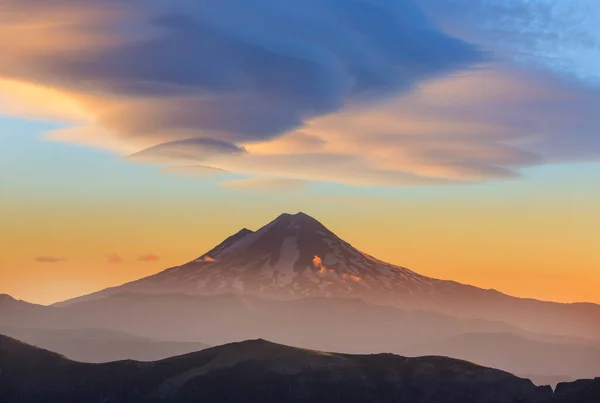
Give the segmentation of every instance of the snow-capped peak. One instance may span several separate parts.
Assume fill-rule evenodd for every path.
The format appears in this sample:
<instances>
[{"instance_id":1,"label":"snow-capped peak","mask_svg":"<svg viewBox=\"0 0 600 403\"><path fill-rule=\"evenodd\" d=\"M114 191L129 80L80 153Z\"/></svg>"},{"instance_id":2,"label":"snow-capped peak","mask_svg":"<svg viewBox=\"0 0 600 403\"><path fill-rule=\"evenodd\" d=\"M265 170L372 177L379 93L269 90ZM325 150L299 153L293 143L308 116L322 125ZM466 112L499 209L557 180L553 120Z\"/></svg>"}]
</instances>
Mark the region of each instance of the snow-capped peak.
<instances>
[{"instance_id":1,"label":"snow-capped peak","mask_svg":"<svg viewBox=\"0 0 600 403\"><path fill-rule=\"evenodd\" d=\"M315 219L304 213L283 214L256 231L244 229L231 236L211 250L193 261L141 280L125 285L128 291L159 293L180 293L208 295L235 292L277 298L294 298L316 296L355 297L380 300L386 296L397 298L398 294L433 293L432 288L436 281L420 275L409 270L382 262L363 253L341 239Z\"/></svg>"}]
</instances>

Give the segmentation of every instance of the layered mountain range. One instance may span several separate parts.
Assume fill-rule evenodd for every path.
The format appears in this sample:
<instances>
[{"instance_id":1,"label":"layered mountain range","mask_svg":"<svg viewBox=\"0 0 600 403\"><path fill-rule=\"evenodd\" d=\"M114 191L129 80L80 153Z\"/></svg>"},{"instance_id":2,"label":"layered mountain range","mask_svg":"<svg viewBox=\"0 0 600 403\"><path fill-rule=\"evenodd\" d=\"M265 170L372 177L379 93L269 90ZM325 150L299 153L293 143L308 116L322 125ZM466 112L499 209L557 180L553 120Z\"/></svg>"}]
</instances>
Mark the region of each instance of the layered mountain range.
<instances>
[{"instance_id":1,"label":"layered mountain range","mask_svg":"<svg viewBox=\"0 0 600 403\"><path fill-rule=\"evenodd\" d=\"M6 296L0 296L0 332L47 349L56 351L71 359L96 363L122 359L149 361L198 350L206 346L259 338L315 350L365 354L387 352L410 356L445 355L508 371L543 384L600 376L600 306L592 304L561 304L512 297L499 292L424 276L406 268L386 263L356 249L307 214L299 213L294 215L284 214L256 231L244 229L188 263L136 281L50 306L35 305Z\"/></svg>"},{"instance_id":2,"label":"layered mountain range","mask_svg":"<svg viewBox=\"0 0 600 403\"><path fill-rule=\"evenodd\" d=\"M537 387L529 381L504 372L478 366L467 362L440 357L407 358L390 354L354 355L321 352L289 347L261 340L255 340L231 344L156 362L144 363L125 361L103 364L85 364L74 362L52 352L36 348L0 335L0 395L5 403L33 403L54 401L63 403L100 401L110 403L211 401L209 402L339 402L454 403L551 403L567 395L578 396L577 403L591 401L597 381L561 385L555 395L550 387Z\"/></svg>"}]
</instances>

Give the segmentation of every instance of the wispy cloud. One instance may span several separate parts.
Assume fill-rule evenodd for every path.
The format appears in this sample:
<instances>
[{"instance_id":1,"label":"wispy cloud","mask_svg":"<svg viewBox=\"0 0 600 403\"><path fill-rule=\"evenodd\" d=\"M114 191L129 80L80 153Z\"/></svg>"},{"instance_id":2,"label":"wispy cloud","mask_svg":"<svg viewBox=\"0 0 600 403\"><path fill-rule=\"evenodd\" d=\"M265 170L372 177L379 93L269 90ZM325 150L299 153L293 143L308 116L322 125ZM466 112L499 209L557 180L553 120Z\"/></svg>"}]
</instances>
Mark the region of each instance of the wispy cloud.
<instances>
[{"instance_id":1,"label":"wispy cloud","mask_svg":"<svg viewBox=\"0 0 600 403\"><path fill-rule=\"evenodd\" d=\"M164 162L169 163L181 161L185 163L191 161L202 161L214 155L235 155L242 154L246 152L245 148L236 145L223 140L211 139L193 138L162 143L133 154L128 157L128 159L149 162Z\"/></svg>"},{"instance_id":2,"label":"wispy cloud","mask_svg":"<svg viewBox=\"0 0 600 403\"><path fill-rule=\"evenodd\" d=\"M138 257L138 261L147 262L154 262L159 260L160 258L161 257L153 253L148 253Z\"/></svg>"},{"instance_id":3,"label":"wispy cloud","mask_svg":"<svg viewBox=\"0 0 600 403\"><path fill-rule=\"evenodd\" d=\"M117 264L122 262L123 260L123 258L119 255L115 253L111 253L106 255L106 259L107 263L112 264Z\"/></svg>"},{"instance_id":4,"label":"wispy cloud","mask_svg":"<svg viewBox=\"0 0 600 403\"><path fill-rule=\"evenodd\" d=\"M382 205L394 203L394 201L389 199L383 198L368 197L350 196L317 195L308 195L307 197L316 201L325 202L325 201L334 203L342 205L347 204L352 204L368 206L373 206L377 207Z\"/></svg>"},{"instance_id":5,"label":"wispy cloud","mask_svg":"<svg viewBox=\"0 0 600 403\"><path fill-rule=\"evenodd\" d=\"M250 191L298 191L305 188L308 185L306 181L296 179L269 177L253 177L249 178L238 179L221 182L222 185L229 188Z\"/></svg>"},{"instance_id":6,"label":"wispy cloud","mask_svg":"<svg viewBox=\"0 0 600 403\"><path fill-rule=\"evenodd\" d=\"M212 167L200 165L168 165L160 171L164 173L184 176L205 178L210 177L214 177L228 173L226 170L219 168Z\"/></svg>"},{"instance_id":7,"label":"wispy cloud","mask_svg":"<svg viewBox=\"0 0 600 403\"><path fill-rule=\"evenodd\" d=\"M40 256L35 258L35 261L39 263L58 263L63 262L68 260L66 259L61 257L47 256Z\"/></svg>"},{"instance_id":8,"label":"wispy cloud","mask_svg":"<svg viewBox=\"0 0 600 403\"><path fill-rule=\"evenodd\" d=\"M600 86L600 73L597 67L600 62L600 3L596 0L553 1L545 0L420 0L437 20L450 31L487 48L495 50L504 59L510 59L522 65L545 69L559 75L594 85Z\"/></svg>"}]
</instances>

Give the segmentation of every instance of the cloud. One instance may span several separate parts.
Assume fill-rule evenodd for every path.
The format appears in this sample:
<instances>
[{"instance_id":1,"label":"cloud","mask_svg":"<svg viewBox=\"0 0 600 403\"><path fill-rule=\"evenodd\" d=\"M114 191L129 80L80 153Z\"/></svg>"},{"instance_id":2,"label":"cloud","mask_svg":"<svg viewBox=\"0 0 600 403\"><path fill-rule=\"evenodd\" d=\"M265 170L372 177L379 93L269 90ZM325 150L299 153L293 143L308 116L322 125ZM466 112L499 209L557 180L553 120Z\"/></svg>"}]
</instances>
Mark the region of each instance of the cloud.
<instances>
[{"instance_id":1,"label":"cloud","mask_svg":"<svg viewBox=\"0 0 600 403\"><path fill-rule=\"evenodd\" d=\"M34 84L14 80L4 79L0 78L0 112L6 115L19 117L43 119L79 123L86 122L92 118L79 104L76 100L60 91L47 88Z\"/></svg>"},{"instance_id":2,"label":"cloud","mask_svg":"<svg viewBox=\"0 0 600 403\"><path fill-rule=\"evenodd\" d=\"M596 1L552 2L545 0L470 1L462 0L369 1L359 0L289 0L285 2L232 0L193 2L187 0L132 2L112 0L4 0L0 28L0 113L58 119L73 124L47 134L47 138L109 149L122 154L129 160L162 164L164 172L204 177L228 172L250 178L223 182L224 186L262 190L297 188L309 181L337 182L354 185L385 186L443 185L518 178L527 167L600 158L599 117L600 92L592 84L597 73L598 15Z\"/></svg>"},{"instance_id":3,"label":"cloud","mask_svg":"<svg viewBox=\"0 0 600 403\"><path fill-rule=\"evenodd\" d=\"M307 186L307 182L302 180L286 178L268 177L253 177L249 178L238 179L221 182L221 185L229 188L250 191L284 191L291 192L303 189Z\"/></svg>"},{"instance_id":4,"label":"cloud","mask_svg":"<svg viewBox=\"0 0 600 403\"><path fill-rule=\"evenodd\" d=\"M286 133L278 137L265 142L250 144L249 146L253 152L276 154L309 154L326 150L327 143L324 139L320 138L315 135L307 133L303 131L295 131Z\"/></svg>"},{"instance_id":5,"label":"cloud","mask_svg":"<svg viewBox=\"0 0 600 403\"><path fill-rule=\"evenodd\" d=\"M167 162L165 163L202 161L213 155L237 155L247 151L243 148L222 140L206 138L194 138L190 139L180 140L159 144L131 155L127 158L133 160L151 162Z\"/></svg>"},{"instance_id":6,"label":"cloud","mask_svg":"<svg viewBox=\"0 0 600 403\"><path fill-rule=\"evenodd\" d=\"M185 176L206 178L209 177L213 177L221 175L228 173L226 170L214 167L199 165L169 165L162 169L161 172L171 174Z\"/></svg>"},{"instance_id":7,"label":"cloud","mask_svg":"<svg viewBox=\"0 0 600 403\"><path fill-rule=\"evenodd\" d=\"M276 144L286 137L246 146L248 153L238 159L219 158L212 162L230 171L263 175L273 171L291 178L340 182L349 184L379 186L432 185L470 182L494 179L508 179L520 176L524 168L552 163L598 159L600 155L600 138L596 135L600 120L595 108L600 102L600 93L555 80L552 76L535 71L525 71L497 64L451 77L430 81L411 93L369 107L351 108L311 121L303 129L303 133L322 140L323 144L311 152L284 147Z\"/></svg>"},{"instance_id":8,"label":"cloud","mask_svg":"<svg viewBox=\"0 0 600 403\"><path fill-rule=\"evenodd\" d=\"M138 257L138 261L147 262L154 262L159 260L160 258L161 257L153 253L147 253L149 254L145 254Z\"/></svg>"},{"instance_id":9,"label":"cloud","mask_svg":"<svg viewBox=\"0 0 600 403\"><path fill-rule=\"evenodd\" d=\"M151 0L143 3L112 0L8 0L3 3L4 15L8 15L1 30L0 77L30 83L70 94L84 110L93 114L95 123L127 142L145 138L149 146L191 138L211 138L234 143L269 139L303 125L306 120L333 112L348 104L366 102L409 90L423 80L455 71L482 59L482 54L475 47L447 35L434 27L411 0L396 2L369 2L354 0L309 1L291 0L277 5L270 0L202 2Z\"/></svg>"},{"instance_id":10,"label":"cloud","mask_svg":"<svg viewBox=\"0 0 600 403\"><path fill-rule=\"evenodd\" d=\"M556 1L544 0L420 0L420 2L447 30L464 38L496 51L501 57L526 65L531 65L548 70L556 74L592 84L600 88L600 73L597 67L600 62L600 3L596 0Z\"/></svg>"},{"instance_id":11,"label":"cloud","mask_svg":"<svg viewBox=\"0 0 600 403\"><path fill-rule=\"evenodd\" d=\"M67 261L67 259L58 257L48 256L40 256L35 258L35 261L39 263L58 263L62 262Z\"/></svg>"},{"instance_id":12,"label":"cloud","mask_svg":"<svg viewBox=\"0 0 600 403\"><path fill-rule=\"evenodd\" d=\"M339 204L353 204L376 207L385 204L389 204L394 202L390 199L384 198L367 197L345 196L319 195L309 195L308 197L318 202L327 202Z\"/></svg>"},{"instance_id":13,"label":"cloud","mask_svg":"<svg viewBox=\"0 0 600 403\"><path fill-rule=\"evenodd\" d=\"M107 254L106 257L107 263L112 264L117 264L122 262L123 260L123 259L120 255L113 253L109 254Z\"/></svg>"}]
</instances>

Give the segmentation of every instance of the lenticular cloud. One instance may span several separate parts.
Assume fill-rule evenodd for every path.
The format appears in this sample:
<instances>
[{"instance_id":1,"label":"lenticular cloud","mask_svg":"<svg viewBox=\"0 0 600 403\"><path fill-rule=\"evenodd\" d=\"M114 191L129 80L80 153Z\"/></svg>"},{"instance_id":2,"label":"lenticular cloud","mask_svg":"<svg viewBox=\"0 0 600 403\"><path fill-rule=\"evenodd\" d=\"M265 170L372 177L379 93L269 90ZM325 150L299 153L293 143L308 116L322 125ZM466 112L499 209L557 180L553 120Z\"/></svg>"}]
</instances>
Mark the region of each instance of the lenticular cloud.
<instances>
[{"instance_id":1,"label":"lenticular cloud","mask_svg":"<svg viewBox=\"0 0 600 403\"><path fill-rule=\"evenodd\" d=\"M191 1L185 0L124 2L112 0L5 0L0 17L5 24L0 30L0 40L4 55L0 57L0 77L38 83L81 96L96 115L95 122L122 139L145 139L139 143L154 146L161 143L199 137L235 143L268 139L300 126L307 120L333 112L346 105L378 99L407 90L422 80L468 66L481 58L481 54L471 46L437 30L411 1L367 0L221 0Z\"/></svg>"}]
</instances>

